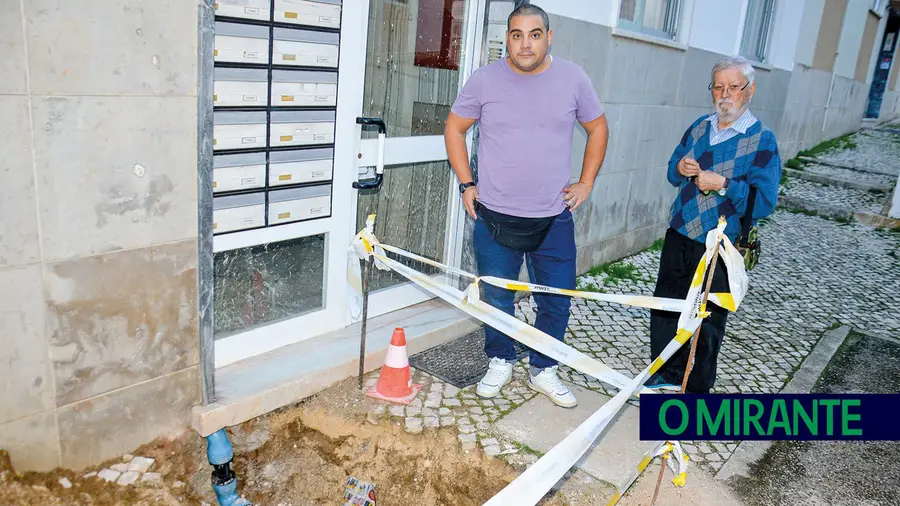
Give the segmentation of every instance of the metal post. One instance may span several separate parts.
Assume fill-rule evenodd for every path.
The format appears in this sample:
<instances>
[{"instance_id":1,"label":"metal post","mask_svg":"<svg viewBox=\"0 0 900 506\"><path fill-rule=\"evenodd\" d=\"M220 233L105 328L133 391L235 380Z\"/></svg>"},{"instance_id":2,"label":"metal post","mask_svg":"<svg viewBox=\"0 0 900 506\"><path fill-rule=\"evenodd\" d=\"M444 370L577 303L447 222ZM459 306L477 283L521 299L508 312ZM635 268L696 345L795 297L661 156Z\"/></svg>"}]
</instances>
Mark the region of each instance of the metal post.
<instances>
[{"instance_id":1,"label":"metal post","mask_svg":"<svg viewBox=\"0 0 900 506\"><path fill-rule=\"evenodd\" d=\"M360 352L359 365L358 386L360 390L363 388L363 381L365 358L365 350L367 326L368 301L370 280L372 271L374 267L374 257L370 256L366 261L364 265L365 272L363 278L363 304L361 329Z\"/></svg>"}]
</instances>

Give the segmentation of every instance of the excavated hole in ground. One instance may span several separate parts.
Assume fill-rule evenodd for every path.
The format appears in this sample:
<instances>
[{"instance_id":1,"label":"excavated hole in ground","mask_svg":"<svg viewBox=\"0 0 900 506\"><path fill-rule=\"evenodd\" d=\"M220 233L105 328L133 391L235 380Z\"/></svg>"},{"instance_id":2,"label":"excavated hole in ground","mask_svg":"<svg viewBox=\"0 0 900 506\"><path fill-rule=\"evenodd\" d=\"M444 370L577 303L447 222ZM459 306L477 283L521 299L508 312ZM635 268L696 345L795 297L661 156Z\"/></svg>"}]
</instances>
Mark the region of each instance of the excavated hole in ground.
<instances>
[{"instance_id":1,"label":"excavated hole in ground","mask_svg":"<svg viewBox=\"0 0 900 506\"><path fill-rule=\"evenodd\" d=\"M239 480L239 492L256 505L341 505L344 486L348 476L375 483L378 504L427 506L432 505L474 506L483 504L518 475L518 471L500 459L485 459L480 449L466 452L461 449L455 429L430 430L414 435L405 433L402 426L383 417L377 425L366 422L366 413L378 404L356 389L355 381L348 380L320 395L229 429L235 455L233 466ZM7 460L0 462L0 494L3 504L23 505L192 505L217 505L210 483L211 468L206 461L206 442L192 431L172 441L154 441L130 453L157 459L153 471L163 473L163 484L155 486L143 484L122 486L95 478L84 478L83 474L103 469L121 460L112 459L99 466L78 470L58 469L48 473L16 473ZM568 503L557 494L542 501L542 506L563 506ZM72 488L64 489L58 482L63 476L72 482Z\"/></svg>"}]
</instances>

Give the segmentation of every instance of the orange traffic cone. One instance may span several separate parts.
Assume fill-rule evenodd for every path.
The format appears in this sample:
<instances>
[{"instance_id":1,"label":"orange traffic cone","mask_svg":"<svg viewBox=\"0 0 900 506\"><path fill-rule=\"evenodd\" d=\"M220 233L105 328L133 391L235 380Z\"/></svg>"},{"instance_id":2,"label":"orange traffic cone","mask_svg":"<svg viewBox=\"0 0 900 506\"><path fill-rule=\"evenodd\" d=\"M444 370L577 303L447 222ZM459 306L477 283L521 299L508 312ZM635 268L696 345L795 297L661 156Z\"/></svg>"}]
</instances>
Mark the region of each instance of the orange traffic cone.
<instances>
[{"instance_id":1,"label":"orange traffic cone","mask_svg":"<svg viewBox=\"0 0 900 506\"><path fill-rule=\"evenodd\" d=\"M390 402L409 405L422 388L422 384L413 384L407 354L405 333L402 328L395 328L383 367L380 373L379 379L375 386L369 389L365 395Z\"/></svg>"}]
</instances>

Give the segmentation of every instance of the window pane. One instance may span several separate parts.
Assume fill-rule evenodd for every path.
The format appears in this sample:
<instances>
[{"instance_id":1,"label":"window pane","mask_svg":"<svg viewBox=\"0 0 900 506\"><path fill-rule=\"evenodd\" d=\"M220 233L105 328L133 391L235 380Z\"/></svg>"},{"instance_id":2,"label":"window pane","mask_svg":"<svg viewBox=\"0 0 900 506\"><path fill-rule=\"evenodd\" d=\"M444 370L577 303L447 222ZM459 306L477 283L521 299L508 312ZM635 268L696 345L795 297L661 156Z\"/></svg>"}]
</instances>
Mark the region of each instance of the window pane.
<instances>
[{"instance_id":1,"label":"window pane","mask_svg":"<svg viewBox=\"0 0 900 506\"><path fill-rule=\"evenodd\" d=\"M383 186L376 194L359 193L358 206L357 230L363 229L368 214L376 213L375 235L384 243L404 249L433 260L444 262L444 240L447 233L447 209L452 172L447 161L390 166L385 169ZM375 270L369 290L373 291L406 282L406 278L390 271ZM395 255L390 256L422 272L436 274L436 270L422 263L399 258Z\"/></svg>"},{"instance_id":2,"label":"window pane","mask_svg":"<svg viewBox=\"0 0 900 506\"><path fill-rule=\"evenodd\" d=\"M761 37L765 37L761 32L763 25L764 13L764 0L750 0L748 4L748 8L744 31L741 51L742 55L750 59L759 60L760 56L758 50L760 46Z\"/></svg>"},{"instance_id":3,"label":"window pane","mask_svg":"<svg viewBox=\"0 0 900 506\"><path fill-rule=\"evenodd\" d=\"M636 20L636 12L637 0L622 0L620 7L619 18L625 20L633 22L637 21Z\"/></svg>"},{"instance_id":4,"label":"window pane","mask_svg":"<svg viewBox=\"0 0 900 506\"><path fill-rule=\"evenodd\" d=\"M463 35L464 0L410 0L403 3L389 0L371 0L370 5L363 115L384 118L390 136L442 135L447 114L458 92L459 76L458 71ZM365 130L364 137L372 137L376 135L373 131Z\"/></svg>"},{"instance_id":5,"label":"window pane","mask_svg":"<svg viewBox=\"0 0 900 506\"><path fill-rule=\"evenodd\" d=\"M646 0L644 11L643 22L642 24L644 28L659 31L665 31L665 22L666 12L669 0Z\"/></svg>"},{"instance_id":6,"label":"window pane","mask_svg":"<svg viewBox=\"0 0 900 506\"><path fill-rule=\"evenodd\" d=\"M215 338L219 339L235 333L298 316L323 307L325 235L319 235L218 253L214 256L214 302Z\"/></svg>"}]
</instances>

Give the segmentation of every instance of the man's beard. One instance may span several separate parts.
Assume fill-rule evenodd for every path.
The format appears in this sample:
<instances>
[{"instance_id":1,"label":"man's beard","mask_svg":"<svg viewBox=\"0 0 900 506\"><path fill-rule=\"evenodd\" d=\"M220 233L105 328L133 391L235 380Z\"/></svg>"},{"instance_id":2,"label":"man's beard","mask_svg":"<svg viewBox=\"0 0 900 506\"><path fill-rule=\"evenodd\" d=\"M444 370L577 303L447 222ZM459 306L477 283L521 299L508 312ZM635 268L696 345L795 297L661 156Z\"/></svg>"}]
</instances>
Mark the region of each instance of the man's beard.
<instances>
[{"instance_id":1,"label":"man's beard","mask_svg":"<svg viewBox=\"0 0 900 506\"><path fill-rule=\"evenodd\" d=\"M734 102L730 99L720 99L716 104L716 109L721 120L726 123L732 123L737 120L744 111L746 105L740 108L735 107Z\"/></svg>"}]
</instances>

